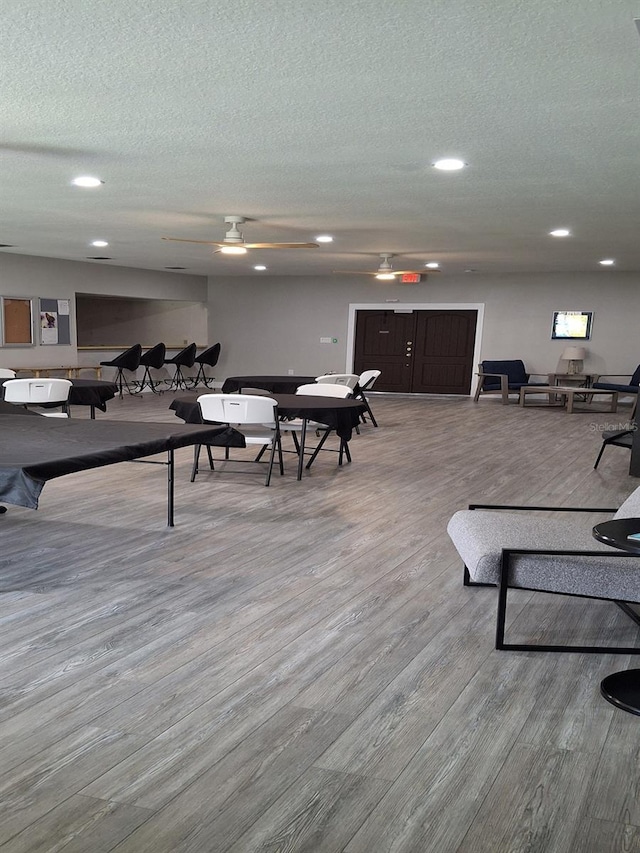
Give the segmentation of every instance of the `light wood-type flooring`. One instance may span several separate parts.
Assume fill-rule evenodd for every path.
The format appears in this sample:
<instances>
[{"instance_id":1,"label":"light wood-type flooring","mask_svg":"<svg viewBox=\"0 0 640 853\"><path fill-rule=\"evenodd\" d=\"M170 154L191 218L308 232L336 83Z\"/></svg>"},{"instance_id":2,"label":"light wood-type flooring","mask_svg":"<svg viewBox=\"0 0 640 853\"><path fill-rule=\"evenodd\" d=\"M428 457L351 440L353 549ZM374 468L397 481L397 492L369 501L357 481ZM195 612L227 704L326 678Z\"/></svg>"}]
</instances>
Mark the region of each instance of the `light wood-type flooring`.
<instances>
[{"instance_id":1,"label":"light wood-type flooring","mask_svg":"<svg viewBox=\"0 0 640 853\"><path fill-rule=\"evenodd\" d=\"M0 853L388 853L603 853L640 850L640 718L615 709L600 697L599 681L610 672L640 664L636 656L497 652L493 647L496 591L462 587L462 566L444 530L452 512L474 502L617 506L640 482L628 476L629 451L610 447L594 472L601 429L627 420L629 406L612 416L594 404L591 412L569 415L558 408L503 406L498 399L374 396L371 403L381 427L365 426L352 442L353 463L338 469L335 454L323 453L301 483L295 480L295 456L287 456L287 473L264 488L262 473L203 473L190 484L191 449L177 452L176 528L166 528L165 468L128 462L48 482L38 512L12 507L0 520ZM518 591L509 614L510 639L634 644L640 639L634 625L612 604ZM112 401L104 418L176 422L166 395ZM575 523L591 525L602 516L581 516Z\"/></svg>"}]
</instances>

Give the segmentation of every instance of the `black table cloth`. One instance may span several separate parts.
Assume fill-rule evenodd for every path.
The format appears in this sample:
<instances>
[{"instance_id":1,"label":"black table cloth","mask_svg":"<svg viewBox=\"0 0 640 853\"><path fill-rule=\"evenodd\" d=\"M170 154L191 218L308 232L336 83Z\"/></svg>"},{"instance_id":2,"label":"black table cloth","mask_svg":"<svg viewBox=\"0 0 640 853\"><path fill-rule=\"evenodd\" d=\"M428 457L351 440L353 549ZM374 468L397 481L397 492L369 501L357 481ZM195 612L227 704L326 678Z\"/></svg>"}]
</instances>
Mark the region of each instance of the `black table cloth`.
<instances>
[{"instance_id":1,"label":"black table cloth","mask_svg":"<svg viewBox=\"0 0 640 853\"><path fill-rule=\"evenodd\" d=\"M229 444L228 430L223 427L142 423L45 418L24 413L17 415L0 413L0 501L30 508L37 509L39 496L46 481L68 474L125 461L130 461L166 451L170 454L169 489L169 525L173 524L173 451L177 448L203 443L215 444L222 440L225 446ZM244 446L244 440L238 435L236 446Z\"/></svg>"},{"instance_id":2,"label":"black table cloth","mask_svg":"<svg viewBox=\"0 0 640 853\"><path fill-rule=\"evenodd\" d=\"M116 383L101 380L89 379L71 379L72 385L69 396L69 405L88 405L94 408L98 408L105 413L106 410L106 402L114 397L119 393L119 389Z\"/></svg>"},{"instance_id":3,"label":"black table cloth","mask_svg":"<svg viewBox=\"0 0 640 853\"><path fill-rule=\"evenodd\" d=\"M273 395L277 402L278 416L286 419L299 418L316 421L331 427L345 442L351 440L353 429L358 425L361 412L366 411L364 404L358 400L293 394L274 393ZM181 419L187 423L195 424L202 423L200 411L197 401L198 393L175 398L169 407Z\"/></svg>"},{"instance_id":4,"label":"black table cloth","mask_svg":"<svg viewBox=\"0 0 640 853\"><path fill-rule=\"evenodd\" d=\"M255 375L253 376L240 376L228 377L224 382L222 388L222 393L233 393L247 387L253 387L276 393L293 394L300 385L315 383L317 377L313 376L269 375Z\"/></svg>"}]
</instances>

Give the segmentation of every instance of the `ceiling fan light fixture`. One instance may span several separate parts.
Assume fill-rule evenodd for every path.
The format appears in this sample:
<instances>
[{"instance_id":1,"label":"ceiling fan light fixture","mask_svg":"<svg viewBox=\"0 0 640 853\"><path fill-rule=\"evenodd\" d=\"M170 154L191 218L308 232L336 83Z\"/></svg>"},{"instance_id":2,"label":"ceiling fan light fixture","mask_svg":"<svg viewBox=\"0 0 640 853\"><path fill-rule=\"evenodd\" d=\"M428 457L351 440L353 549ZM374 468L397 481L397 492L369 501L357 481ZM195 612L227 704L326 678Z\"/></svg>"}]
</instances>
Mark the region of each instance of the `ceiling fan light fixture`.
<instances>
[{"instance_id":1,"label":"ceiling fan light fixture","mask_svg":"<svg viewBox=\"0 0 640 853\"><path fill-rule=\"evenodd\" d=\"M559 237L557 238L567 237L571 234L570 230L565 228L559 228L553 230L549 232L550 236Z\"/></svg>"},{"instance_id":2,"label":"ceiling fan light fixture","mask_svg":"<svg viewBox=\"0 0 640 853\"><path fill-rule=\"evenodd\" d=\"M224 254L231 255L243 255L247 253L247 248L243 246L239 245L225 245L220 247L219 251Z\"/></svg>"},{"instance_id":3,"label":"ceiling fan light fixture","mask_svg":"<svg viewBox=\"0 0 640 853\"><path fill-rule=\"evenodd\" d=\"M390 281L395 280L396 276L393 272L380 272L375 275L376 279L383 281Z\"/></svg>"},{"instance_id":4,"label":"ceiling fan light fixture","mask_svg":"<svg viewBox=\"0 0 640 853\"><path fill-rule=\"evenodd\" d=\"M333 242L333 238L331 235L323 234L316 237L315 236L315 241L319 243L329 243Z\"/></svg>"},{"instance_id":5,"label":"ceiling fan light fixture","mask_svg":"<svg viewBox=\"0 0 640 853\"><path fill-rule=\"evenodd\" d=\"M433 167L442 171L458 171L466 167L468 165L463 161L456 158L443 158L433 162Z\"/></svg>"},{"instance_id":6,"label":"ceiling fan light fixture","mask_svg":"<svg viewBox=\"0 0 640 853\"><path fill-rule=\"evenodd\" d=\"M71 183L75 186L86 188L95 188L101 186L105 182L95 177L87 176L81 176L73 179Z\"/></svg>"}]
</instances>

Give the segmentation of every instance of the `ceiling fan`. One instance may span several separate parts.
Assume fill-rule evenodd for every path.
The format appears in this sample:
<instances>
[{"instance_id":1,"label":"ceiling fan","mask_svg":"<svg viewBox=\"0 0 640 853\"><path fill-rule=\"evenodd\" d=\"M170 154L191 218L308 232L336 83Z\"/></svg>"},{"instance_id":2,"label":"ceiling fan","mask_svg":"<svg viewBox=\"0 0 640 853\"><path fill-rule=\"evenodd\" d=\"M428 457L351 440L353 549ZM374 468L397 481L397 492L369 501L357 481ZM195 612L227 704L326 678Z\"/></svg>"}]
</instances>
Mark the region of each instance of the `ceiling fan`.
<instances>
[{"instance_id":1,"label":"ceiling fan","mask_svg":"<svg viewBox=\"0 0 640 853\"><path fill-rule=\"evenodd\" d=\"M375 277L379 280L395 280L397 277L405 275L417 275L426 277L427 273L427 269L411 270L394 270L391 261L394 256L392 253L382 253L378 256L382 259L377 270L373 271L333 270L334 273L371 275ZM439 272L439 270L431 268L428 272Z\"/></svg>"},{"instance_id":2,"label":"ceiling fan","mask_svg":"<svg viewBox=\"0 0 640 853\"><path fill-rule=\"evenodd\" d=\"M246 221L245 217L234 215L224 216L224 222L231 226L221 241L195 240L181 238L163 237L162 240L206 244L219 247L213 253L220 252L226 254L245 254L248 249L286 249L317 248L320 244L311 242L307 243L246 243L244 237L238 226L242 225Z\"/></svg>"}]
</instances>

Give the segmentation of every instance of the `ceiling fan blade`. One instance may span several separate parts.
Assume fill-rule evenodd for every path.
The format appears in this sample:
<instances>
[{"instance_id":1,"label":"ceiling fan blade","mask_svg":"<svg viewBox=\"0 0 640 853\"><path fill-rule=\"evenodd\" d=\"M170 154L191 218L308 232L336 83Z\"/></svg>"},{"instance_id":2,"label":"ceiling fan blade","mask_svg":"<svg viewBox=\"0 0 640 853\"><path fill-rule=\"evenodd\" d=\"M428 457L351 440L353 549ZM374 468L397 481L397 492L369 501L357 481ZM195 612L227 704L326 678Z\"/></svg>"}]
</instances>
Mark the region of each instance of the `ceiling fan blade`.
<instances>
[{"instance_id":1,"label":"ceiling fan blade","mask_svg":"<svg viewBox=\"0 0 640 853\"><path fill-rule=\"evenodd\" d=\"M171 241L182 242L203 244L212 245L228 245L216 241L196 240L181 238L163 237L160 239L167 241Z\"/></svg>"},{"instance_id":2,"label":"ceiling fan blade","mask_svg":"<svg viewBox=\"0 0 640 853\"><path fill-rule=\"evenodd\" d=\"M377 275L377 272L370 271L356 270L332 270L332 273L337 274L344 274L365 275L369 275L373 276Z\"/></svg>"},{"instance_id":3,"label":"ceiling fan blade","mask_svg":"<svg viewBox=\"0 0 640 853\"><path fill-rule=\"evenodd\" d=\"M254 248L265 249L292 249L315 248L319 247L319 244L311 242L309 243L243 243L244 247L250 249Z\"/></svg>"}]
</instances>

